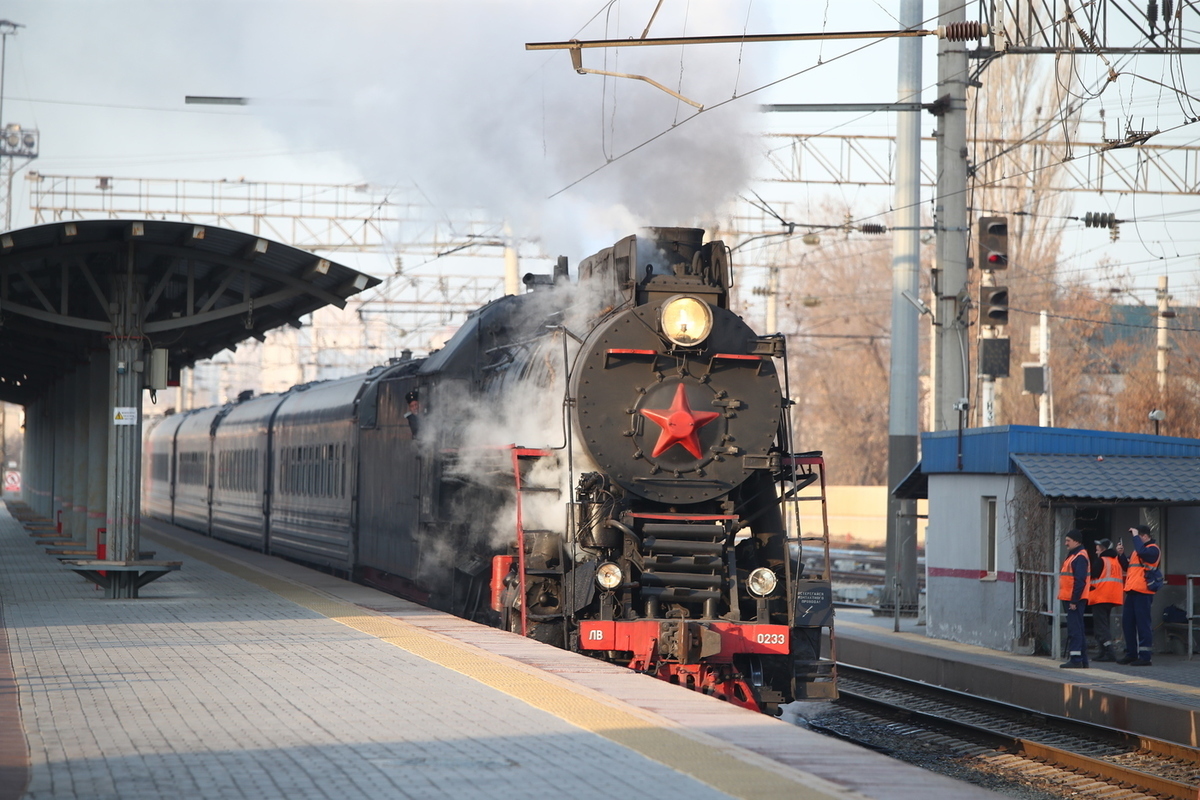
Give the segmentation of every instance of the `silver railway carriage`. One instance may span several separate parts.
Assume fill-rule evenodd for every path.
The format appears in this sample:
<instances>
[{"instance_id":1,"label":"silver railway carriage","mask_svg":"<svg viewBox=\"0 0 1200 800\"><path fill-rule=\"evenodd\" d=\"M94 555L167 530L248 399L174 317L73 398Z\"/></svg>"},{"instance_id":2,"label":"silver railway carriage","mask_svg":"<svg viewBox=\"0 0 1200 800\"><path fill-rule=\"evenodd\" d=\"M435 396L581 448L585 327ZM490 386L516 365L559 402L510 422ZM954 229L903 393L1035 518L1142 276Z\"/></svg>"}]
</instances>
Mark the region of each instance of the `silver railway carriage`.
<instances>
[{"instance_id":1,"label":"silver railway carriage","mask_svg":"<svg viewBox=\"0 0 1200 800\"><path fill-rule=\"evenodd\" d=\"M176 460L175 436L181 423L186 419L186 415L174 415L164 418L147 437L144 458L145 470L143 484L143 513L157 518L172 519L174 515L174 495Z\"/></svg>"},{"instance_id":2,"label":"silver railway carriage","mask_svg":"<svg viewBox=\"0 0 1200 800\"><path fill-rule=\"evenodd\" d=\"M270 472L270 424L285 395L274 394L247 400L230 408L221 416L212 443L215 471L211 481L212 500L211 533L214 537L261 549L266 541L266 520L264 504L269 496Z\"/></svg>"},{"instance_id":3,"label":"silver railway carriage","mask_svg":"<svg viewBox=\"0 0 1200 800\"><path fill-rule=\"evenodd\" d=\"M170 491L173 501L172 519L178 525L207 534L211 532L211 507L213 468L213 436L220 419L228 411L228 407L213 407L192 412L182 419L175 432L174 455L174 481ZM149 436L153 447L160 447L157 435L161 425Z\"/></svg>"}]
</instances>

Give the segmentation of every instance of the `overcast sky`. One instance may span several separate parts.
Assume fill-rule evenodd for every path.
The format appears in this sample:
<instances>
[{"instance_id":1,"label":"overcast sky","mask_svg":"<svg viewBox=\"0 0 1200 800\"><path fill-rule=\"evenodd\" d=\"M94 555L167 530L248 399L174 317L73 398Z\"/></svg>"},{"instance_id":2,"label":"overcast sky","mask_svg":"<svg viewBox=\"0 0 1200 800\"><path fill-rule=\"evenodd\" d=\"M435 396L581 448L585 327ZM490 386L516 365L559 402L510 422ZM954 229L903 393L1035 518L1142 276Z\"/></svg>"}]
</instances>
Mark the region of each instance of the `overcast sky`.
<instances>
[{"instance_id":1,"label":"overcast sky","mask_svg":"<svg viewBox=\"0 0 1200 800\"><path fill-rule=\"evenodd\" d=\"M51 174L374 183L385 187L416 185L439 208L481 204L528 235L541 237L548 252L583 256L642 225L702 223L763 173L761 130L889 135L895 130L890 114L771 118L756 111L759 102L886 101L895 98L895 44L853 42L584 51L584 67L648 75L711 109L692 120L694 109L643 83L574 74L566 52L526 52L525 42L642 35L656 0L573 2L550 0L387 2L52 0L9 0L0 15L25 26L8 39L2 122L39 128L42 156L30 167ZM665 0L650 35L896 28L897 1L882 1ZM1200 245L1194 201L1110 197L1077 201L1077 209L1147 217L1147 224L1124 228L1122 246L1110 250L1080 226L1067 237L1068 255L1084 267L1107 255L1135 266L1150 287L1157 272L1170 271L1174 287L1193 282ZM1184 113L1171 98L1124 81L1108 106L1111 115L1137 114L1147 128L1178 126ZM801 188L757 185L764 196L830 197L868 212L887 209L888 192L829 187ZM231 108L184 106L186 94L248 96L251 105ZM16 181L14 228L32 223L22 179ZM933 100L935 42L924 38L926 101ZM1159 80L1172 81L1167 68L1142 62L1138 68ZM1184 127L1174 141L1194 142L1193 128ZM761 92L756 90L795 73L803 73ZM922 132L932 133L935 119L927 115ZM926 16L936 14L936 3L926 0ZM1168 213L1170 224L1148 222Z\"/></svg>"}]
</instances>

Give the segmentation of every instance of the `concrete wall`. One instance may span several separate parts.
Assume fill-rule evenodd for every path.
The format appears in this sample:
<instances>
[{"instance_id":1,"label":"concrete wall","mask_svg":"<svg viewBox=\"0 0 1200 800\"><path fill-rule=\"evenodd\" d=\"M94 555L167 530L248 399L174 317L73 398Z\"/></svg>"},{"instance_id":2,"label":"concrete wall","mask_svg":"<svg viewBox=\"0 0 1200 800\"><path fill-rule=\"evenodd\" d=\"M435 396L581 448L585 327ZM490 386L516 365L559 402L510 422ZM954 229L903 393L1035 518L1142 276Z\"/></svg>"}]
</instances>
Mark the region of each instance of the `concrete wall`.
<instances>
[{"instance_id":1,"label":"concrete wall","mask_svg":"<svg viewBox=\"0 0 1200 800\"><path fill-rule=\"evenodd\" d=\"M929 477L929 517L926 538L927 635L1006 651L1011 650L1015 633L1014 610L1014 565L1007 502L1015 489L1015 477L1006 475L938 475ZM985 497L996 497L996 559L993 570L989 571L985 525Z\"/></svg>"}]
</instances>

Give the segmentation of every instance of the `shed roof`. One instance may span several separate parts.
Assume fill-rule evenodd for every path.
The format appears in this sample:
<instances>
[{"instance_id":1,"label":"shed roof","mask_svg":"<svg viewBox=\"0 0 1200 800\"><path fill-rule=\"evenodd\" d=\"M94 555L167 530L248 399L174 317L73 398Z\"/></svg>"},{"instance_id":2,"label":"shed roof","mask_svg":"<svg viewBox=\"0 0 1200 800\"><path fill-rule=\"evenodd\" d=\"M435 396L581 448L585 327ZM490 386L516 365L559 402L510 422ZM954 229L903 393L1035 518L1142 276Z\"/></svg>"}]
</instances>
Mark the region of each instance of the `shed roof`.
<instances>
[{"instance_id":1,"label":"shed roof","mask_svg":"<svg viewBox=\"0 0 1200 800\"><path fill-rule=\"evenodd\" d=\"M892 491L898 499L928 497L928 476L940 474L1024 474L1045 497L1108 502L1131 502L1200 503L1200 440L1122 432L1018 426L1001 426L922 434L922 461Z\"/></svg>"},{"instance_id":2,"label":"shed roof","mask_svg":"<svg viewBox=\"0 0 1200 800\"><path fill-rule=\"evenodd\" d=\"M960 436L957 431L942 431L922 434L921 468L924 473L978 473L1011 474L1016 471L1011 462L1011 454L1076 454L1094 457L1106 456L1200 457L1200 440L1195 439L1113 431L1025 426L999 426L964 430Z\"/></svg>"},{"instance_id":3,"label":"shed roof","mask_svg":"<svg viewBox=\"0 0 1200 800\"><path fill-rule=\"evenodd\" d=\"M1113 501L1148 501L1172 503L1200 503L1200 457L1102 456L1075 454L1012 454L1011 460L1045 497Z\"/></svg>"}]
</instances>

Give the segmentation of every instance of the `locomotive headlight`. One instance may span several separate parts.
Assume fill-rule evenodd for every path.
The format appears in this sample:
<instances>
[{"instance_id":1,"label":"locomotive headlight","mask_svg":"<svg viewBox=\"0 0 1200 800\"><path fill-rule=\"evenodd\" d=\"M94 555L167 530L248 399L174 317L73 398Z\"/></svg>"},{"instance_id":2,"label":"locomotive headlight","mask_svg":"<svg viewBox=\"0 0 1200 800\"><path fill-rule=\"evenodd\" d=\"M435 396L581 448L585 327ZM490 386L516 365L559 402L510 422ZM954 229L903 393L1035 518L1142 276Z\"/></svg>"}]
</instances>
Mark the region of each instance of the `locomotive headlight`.
<instances>
[{"instance_id":1,"label":"locomotive headlight","mask_svg":"<svg viewBox=\"0 0 1200 800\"><path fill-rule=\"evenodd\" d=\"M687 347L695 346L707 338L712 328L712 313L708 304L693 296L681 295L670 299L663 304L660 314L660 323L663 334L676 345Z\"/></svg>"},{"instance_id":2,"label":"locomotive headlight","mask_svg":"<svg viewBox=\"0 0 1200 800\"><path fill-rule=\"evenodd\" d=\"M777 585L777 577L774 571L768 568L761 567L752 571L749 576L747 582L747 587L752 594L759 597L765 597L771 594L775 589Z\"/></svg>"},{"instance_id":3,"label":"locomotive headlight","mask_svg":"<svg viewBox=\"0 0 1200 800\"><path fill-rule=\"evenodd\" d=\"M611 590L616 588L621 584L623 577L621 569L617 564L610 562L606 562L597 567L596 578L597 585L606 590Z\"/></svg>"}]
</instances>

